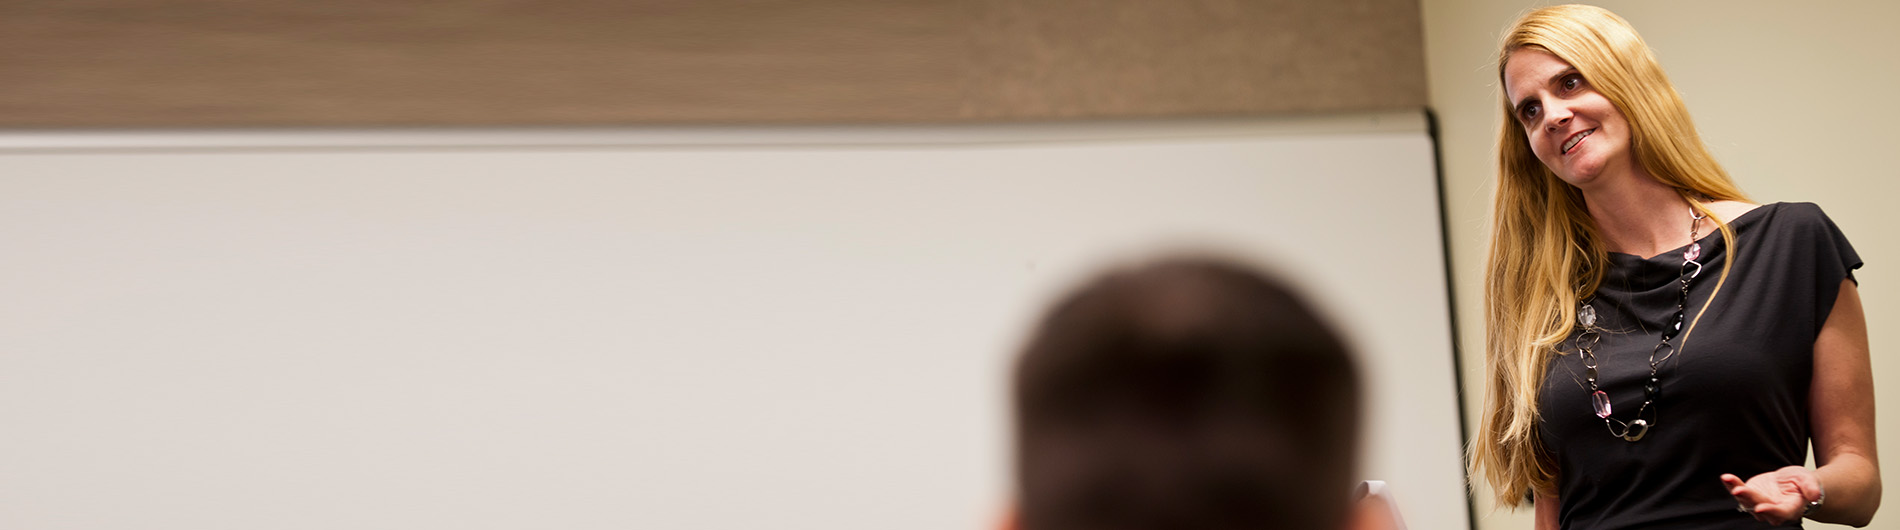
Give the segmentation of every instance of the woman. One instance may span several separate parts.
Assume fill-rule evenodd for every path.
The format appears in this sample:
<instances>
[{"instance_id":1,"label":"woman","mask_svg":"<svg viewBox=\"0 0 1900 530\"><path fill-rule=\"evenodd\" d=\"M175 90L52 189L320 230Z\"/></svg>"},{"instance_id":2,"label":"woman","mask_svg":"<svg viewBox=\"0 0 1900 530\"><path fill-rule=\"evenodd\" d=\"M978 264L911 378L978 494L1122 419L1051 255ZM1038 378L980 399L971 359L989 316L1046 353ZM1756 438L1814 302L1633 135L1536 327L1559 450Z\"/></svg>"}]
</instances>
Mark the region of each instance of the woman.
<instances>
[{"instance_id":1,"label":"woman","mask_svg":"<svg viewBox=\"0 0 1900 530\"><path fill-rule=\"evenodd\" d=\"M1600 8L1572 5L1540 9L1523 16L1504 38L1499 61L1505 109L1499 144L1499 174L1485 292L1487 395L1480 434L1472 448L1473 481L1488 480L1502 506L1516 506L1533 496L1538 528L1759 528L1807 519L1865 526L1878 506L1881 489L1875 452L1873 398L1864 318L1852 272L1861 262L1837 227L1812 203L1750 204L1702 144L1678 95L1645 44L1626 21ZM1818 468L1802 468L1811 440Z\"/></svg>"}]
</instances>

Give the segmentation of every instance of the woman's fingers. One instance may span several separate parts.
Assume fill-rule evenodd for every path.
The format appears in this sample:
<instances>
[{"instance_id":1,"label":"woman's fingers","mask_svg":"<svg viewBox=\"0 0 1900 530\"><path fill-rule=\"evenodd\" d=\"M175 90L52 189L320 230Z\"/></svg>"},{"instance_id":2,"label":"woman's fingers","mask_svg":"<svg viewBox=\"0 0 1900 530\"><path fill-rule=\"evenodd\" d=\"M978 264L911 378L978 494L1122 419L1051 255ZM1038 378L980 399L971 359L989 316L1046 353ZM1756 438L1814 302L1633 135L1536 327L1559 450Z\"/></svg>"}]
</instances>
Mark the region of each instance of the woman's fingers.
<instances>
[{"instance_id":1,"label":"woman's fingers","mask_svg":"<svg viewBox=\"0 0 1900 530\"><path fill-rule=\"evenodd\" d=\"M1760 503L1755 505L1753 513L1755 519L1775 525L1779 525L1792 519L1792 515L1785 507L1770 503Z\"/></svg>"},{"instance_id":2,"label":"woman's fingers","mask_svg":"<svg viewBox=\"0 0 1900 530\"><path fill-rule=\"evenodd\" d=\"M1750 513L1754 519L1777 525L1785 523L1797 516L1800 506L1793 498L1776 488L1769 473L1759 476L1768 480L1744 481L1734 474L1723 474L1720 478L1724 485L1736 500L1739 508ZM1762 482L1757 484L1751 482Z\"/></svg>"},{"instance_id":3,"label":"woman's fingers","mask_svg":"<svg viewBox=\"0 0 1900 530\"><path fill-rule=\"evenodd\" d=\"M1724 475L1723 482L1729 489L1730 494L1735 497L1740 504L1753 510L1753 505L1771 503L1773 499L1769 494L1738 480L1732 475Z\"/></svg>"},{"instance_id":4,"label":"woman's fingers","mask_svg":"<svg viewBox=\"0 0 1900 530\"><path fill-rule=\"evenodd\" d=\"M1802 498L1803 503L1819 499L1824 491L1816 474L1811 471L1801 467L1791 466L1780 471L1796 486L1797 492Z\"/></svg>"},{"instance_id":5,"label":"woman's fingers","mask_svg":"<svg viewBox=\"0 0 1900 530\"><path fill-rule=\"evenodd\" d=\"M1720 479L1729 490L1732 495L1740 495L1740 490L1747 488L1746 483L1734 474L1723 474Z\"/></svg>"}]
</instances>

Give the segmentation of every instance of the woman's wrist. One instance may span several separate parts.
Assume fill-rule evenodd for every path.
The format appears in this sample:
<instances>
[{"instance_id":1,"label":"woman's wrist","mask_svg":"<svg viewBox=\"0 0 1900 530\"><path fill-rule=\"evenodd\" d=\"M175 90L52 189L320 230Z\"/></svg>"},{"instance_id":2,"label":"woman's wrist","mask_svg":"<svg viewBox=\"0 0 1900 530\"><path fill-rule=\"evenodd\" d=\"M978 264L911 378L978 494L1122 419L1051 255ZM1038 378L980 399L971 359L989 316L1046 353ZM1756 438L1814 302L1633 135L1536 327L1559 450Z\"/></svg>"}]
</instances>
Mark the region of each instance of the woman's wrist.
<instances>
[{"instance_id":1,"label":"woman's wrist","mask_svg":"<svg viewBox=\"0 0 1900 530\"><path fill-rule=\"evenodd\" d=\"M1802 512L1801 516L1805 518L1810 517L1814 511L1824 504L1826 496L1825 487L1821 485L1818 474L1816 474L1814 482L1817 490L1813 498L1808 499ZM1804 491L1804 499L1807 493Z\"/></svg>"},{"instance_id":2,"label":"woman's wrist","mask_svg":"<svg viewBox=\"0 0 1900 530\"><path fill-rule=\"evenodd\" d=\"M1816 507L1820 507L1820 503L1828 502L1828 490L1825 488L1820 488L1820 492L1815 496L1815 500L1809 500L1806 507L1801 508L1801 517L1807 517L1815 512Z\"/></svg>"}]
</instances>

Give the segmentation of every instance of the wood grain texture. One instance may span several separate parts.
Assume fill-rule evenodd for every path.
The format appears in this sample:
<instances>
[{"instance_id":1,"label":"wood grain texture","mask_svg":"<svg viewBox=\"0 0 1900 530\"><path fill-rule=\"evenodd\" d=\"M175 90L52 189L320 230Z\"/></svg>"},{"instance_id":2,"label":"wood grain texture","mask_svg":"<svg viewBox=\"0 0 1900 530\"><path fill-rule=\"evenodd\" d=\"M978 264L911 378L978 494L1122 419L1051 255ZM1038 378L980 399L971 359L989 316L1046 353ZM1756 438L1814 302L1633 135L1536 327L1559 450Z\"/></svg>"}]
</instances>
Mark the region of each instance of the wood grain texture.
<instances>
[{"instance_id":1,"label":"wood grain texture","mask_svg":"<svg viewBox=\"0 0 1900 530\"><path fill-rule=\"evenodd\" d=\"M1417 108L1425 104L1420 18L1415 0L1265 1L1165 0L718 0L472 0L446 3L409 0L9 0L0 10L0 127L144 127L579 125L691 123L875 123L1240 114Z\"/></svg>"},{"instance_id":2,"label":"wood grain texture","mask_svg":"<svg viewBox=\"0 0 1900 530\"><path fill-rule=\"evenodd\" d=\"M1426 96L1419 8L1415 0L1182 0L981 0L984 6L972 33L963 116L984 118L1129 116L1313 112L1423 108Z\"/></svg>"}]
</instances>

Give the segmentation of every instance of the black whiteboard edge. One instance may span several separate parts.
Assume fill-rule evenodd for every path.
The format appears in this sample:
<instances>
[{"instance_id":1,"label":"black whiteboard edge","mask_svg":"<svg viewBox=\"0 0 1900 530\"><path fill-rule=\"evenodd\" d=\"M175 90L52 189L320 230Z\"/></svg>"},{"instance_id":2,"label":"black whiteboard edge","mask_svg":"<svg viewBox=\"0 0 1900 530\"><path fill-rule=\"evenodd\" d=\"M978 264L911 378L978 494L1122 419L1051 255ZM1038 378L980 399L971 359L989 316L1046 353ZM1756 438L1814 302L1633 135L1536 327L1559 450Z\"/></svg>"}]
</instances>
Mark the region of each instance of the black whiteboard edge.
<instances>
[{"instance_id":1,"label":"black whiteboard edge","mask_svg":"<svg viewBox=\"0 0 1900 530\"><path fill-rule=\"evenodd\" d=\"M466 149L521 148L537 149L743 147L875 147L997 145L1032 143L1379 133L1429 133L1428 116L1416 110L1256 117L918 125L769 125L590 127L319 128L50 130L0 129L0 154L41 154L123 152Z\"/></svg>"},{"instance_id":2,"label":"black whiteboard edge","mask_svg":"<svg viewBox=\"0 0 1900 530\"><path fill-rule=\"evenodd\" d=\"M1421 114L1427 125L1427 133L1431 141L1436 185L1441 239L1448 322L1450 333L1453 372L1459 427L1460 448L1470 447L1469 424L1465 403L1466 394L1461 349L1461 339L1457 308L1457 296L1454 279L1449 212L1439 121L1434 110L1428 107ZM1477 509L1471 486L1468 473L1461 473L1461 480L1465 485L1465 492L1468 529L1476 530ZM1460 460L1468 470L1469 462L1464 460L1469 453L1460 450Z\"/></svg>"}]
</instances>

